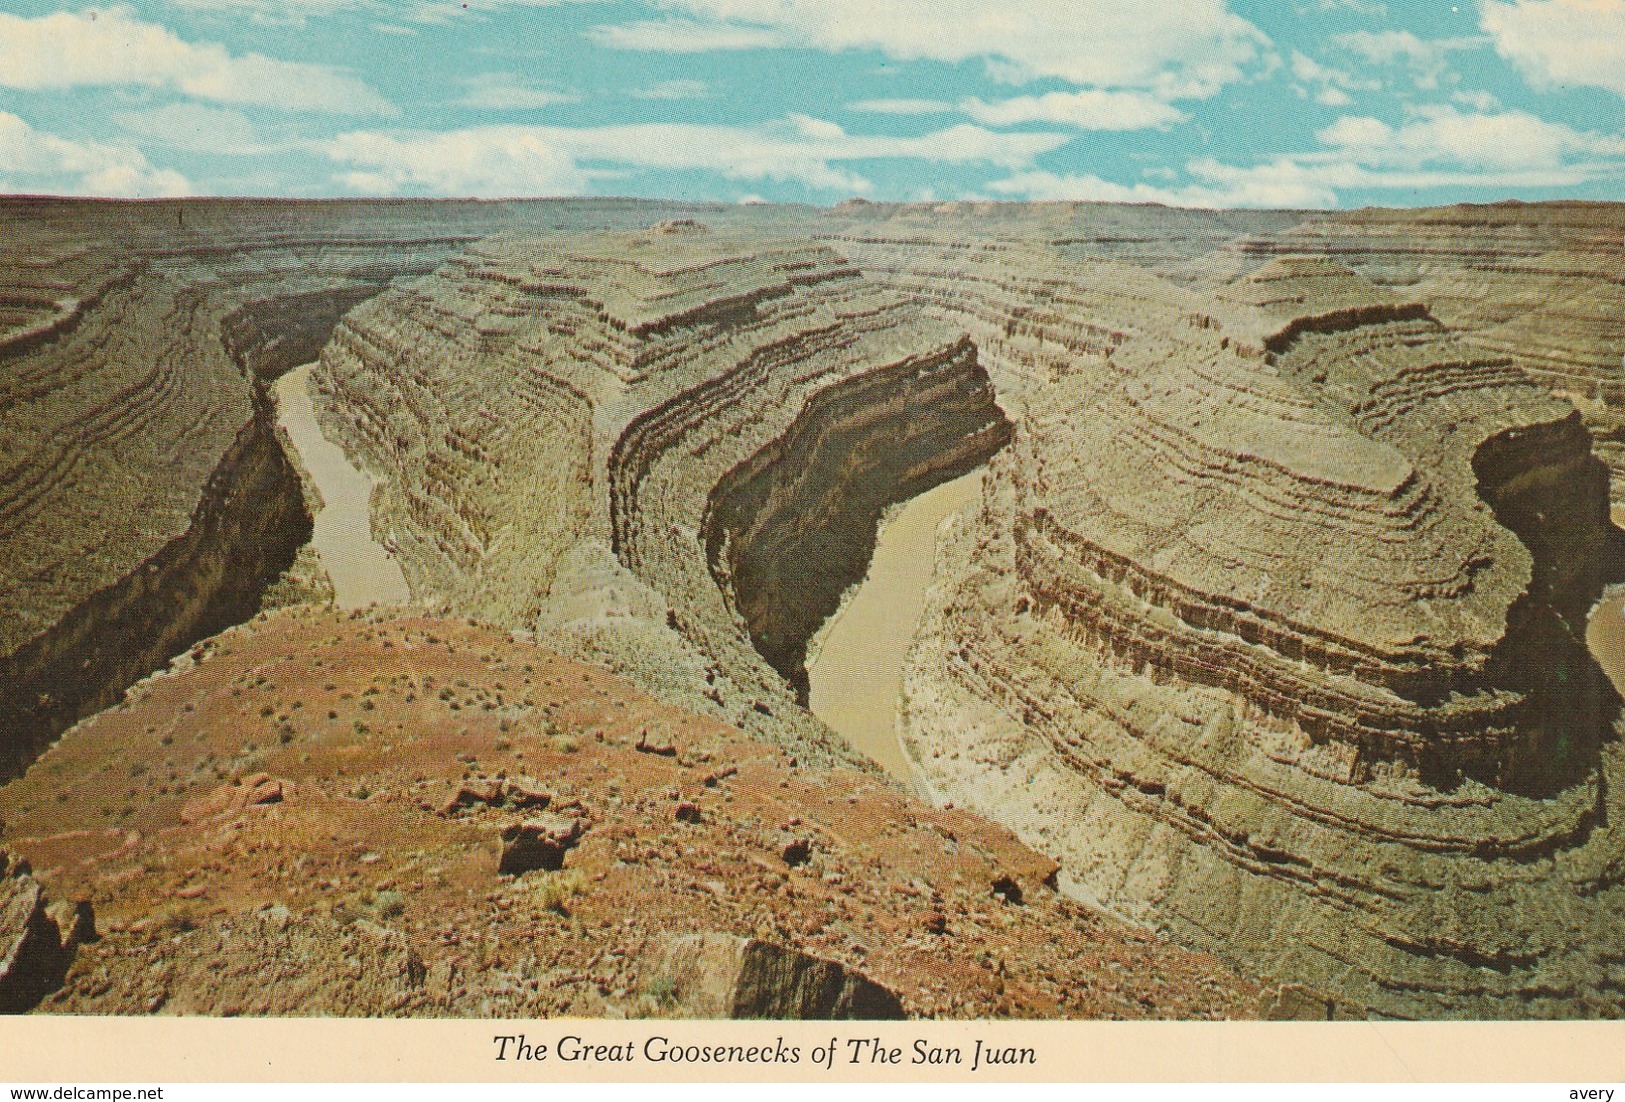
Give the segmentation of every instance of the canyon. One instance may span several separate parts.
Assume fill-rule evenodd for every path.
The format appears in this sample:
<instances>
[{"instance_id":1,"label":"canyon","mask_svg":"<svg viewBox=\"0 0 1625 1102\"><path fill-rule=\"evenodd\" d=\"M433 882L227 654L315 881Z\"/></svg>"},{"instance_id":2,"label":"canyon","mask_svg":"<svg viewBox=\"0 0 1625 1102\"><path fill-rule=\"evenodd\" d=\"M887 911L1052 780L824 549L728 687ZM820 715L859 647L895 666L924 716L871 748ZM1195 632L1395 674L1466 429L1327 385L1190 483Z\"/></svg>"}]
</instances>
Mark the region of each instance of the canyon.
<instances>
[{"instance_id":1,"label":"canyon","mask_svg":"<svg viewBox=\"0 0 1625 1102\"><path fill-rule=\"evenodd\" d=\"M18 232L0 248L0 571L0 836L54 898L85 899L120 927L81 952L48 1005L81 1010L289 1011L205 977L210 951L247 962L270 921L290 954L371 953L398 983L346 985L336 956L306 996L332 1012L845 1012L727 986L745 967L791 977L837 967L851 992L876 981L905 1013L1463 1017L1616 1016L1623 1005L1620 696L1587 645L1587 619L1625 580L1611 500L1624 499L1625 206L1504 204L1422 211L1210 212L1098 204L844 204L828 209L581 200L519 203L4 200ZM584 836L479 811L480 827L545 840L589 883L526 871L484 893L522 939L604 899L661 893L632 841L658 829L659 860L707 898L709 980L670 967L675 950L641 927L597 944L617 965L560 1001L529 981L571 969L446 942L456 885L479 876L476 822L427 810L426 791L539 768L587 771L547 798L592 808ZM908 543L915 612L880 612L897 700L858 698L879 732L848 739L831 723L809 663L882 663L837 638L847 613L860 618L881 525L950 486L965 488ZM1062 968L1074 992L1106 992L1104 967L1159 956L1163 987L1119 1002L1032 983L954 1002L926 976L944 928L1018 970ZM397 565L405 587L356 595L311 534L328 496L308 457L336 444L354 468L347 531ZM737 771L771 759L774 811L722 808L657 762L700 762L676 728ZM952 808L951 842L991 856L971 874L850 843L853 824L903 837ZM864 920L900 930L896 947L819 934L798 901L856 880ZM340 647L330 687L252 708L256 671ZM332 887L298 903L275 839L293 814ZM609 708L515 688L515 666L558 661ZM761 833L771 818L845 839L809 879L799 851ZM139 949L170 962L164 991L131 996L118 969ZM671 838L672 820L726 825L725 861ZM262 776L278 784L272 807L230 802ZM461 968L464 983L414 981L429 966ZM840 791L845 809L815 821L806 809ZM220 814L185 813L215 785Z\"/></svg>"}]
</instances>

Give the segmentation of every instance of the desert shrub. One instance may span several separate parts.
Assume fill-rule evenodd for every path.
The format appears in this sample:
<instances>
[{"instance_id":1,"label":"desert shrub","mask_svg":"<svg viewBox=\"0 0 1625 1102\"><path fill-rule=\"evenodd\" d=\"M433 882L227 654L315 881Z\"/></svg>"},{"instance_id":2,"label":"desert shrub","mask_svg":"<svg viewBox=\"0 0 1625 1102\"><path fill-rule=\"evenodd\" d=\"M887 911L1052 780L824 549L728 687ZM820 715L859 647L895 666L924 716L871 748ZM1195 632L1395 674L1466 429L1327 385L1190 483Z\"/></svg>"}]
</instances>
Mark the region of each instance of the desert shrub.
<instances>
[{"instance_id":1,"label":"desert shrub","mask_svg":"<svg viewBox=\"0 0 1625 1102\"><path fill-rule=\"evenodd\" d=\"M543 908L566 916L570 913L568 904L572 898L583 893L585 889L585 879L578 870L568 869L542 874L535 877L535 893L537 901Z\"/></svg>"}]
</instances>

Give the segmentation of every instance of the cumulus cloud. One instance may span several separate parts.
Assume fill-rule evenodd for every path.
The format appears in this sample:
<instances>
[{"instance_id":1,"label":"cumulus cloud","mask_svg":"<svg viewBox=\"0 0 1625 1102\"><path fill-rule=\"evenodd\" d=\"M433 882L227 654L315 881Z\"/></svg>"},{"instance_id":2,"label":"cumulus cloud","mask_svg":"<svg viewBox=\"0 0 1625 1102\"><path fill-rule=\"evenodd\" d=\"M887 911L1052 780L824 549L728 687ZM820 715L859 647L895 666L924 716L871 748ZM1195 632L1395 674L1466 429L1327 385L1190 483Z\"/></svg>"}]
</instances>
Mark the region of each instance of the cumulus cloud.
<instances>
[{"instance_id":1,"label":"cumulus cloud","mask_svg":"<svg viewBox=\"0 0 1625 1102\"><path fill-rule=\"evenodd\" d=\"M132 135L155 140L176 149L232 155L244 155L266 152L269 148L260 142L251 121L239 111L183 102L152 109L116 113L113 120Z\"/></svg>"},{"instance_id":2,"label":"cumulus cloud","mask_svg":"<svg viewBox=\"0 0 1625 1102\"><path fill-rule=\"evenodd\" d=\"M190 181L175 171L155 168L140 152L97 143L78 142L38 131L14 114L0 111L0 193L42 192L117 197L151 197L185 195L193 191Z\"/></svg>"},{"instance_id":3,"label":"cumulus cloud","mask_svg":"<svg viewBox=\"0 0 1625 1102\"><path fill-rule=\"evenodd\" d=\"M1364 165L1414 167L1439 163L1494 170L1559 168L1576 161L1625 156L1625 138L1582 131L1519 111L1492 113L1460 111L1452 107L1435 106L1421 111L1418 117L1396 128L1372 117L1345 116L1316 135L1320 141Z\"/></svg>"},{"instance_id":4,"label":"cumulus cloud","mask_svg":"<svg viewBox=\"0 0 1625 1102\"><path fill-rule=\"evenodd\" d=\"M871 190L871 183L847 165L851 162L907 159L953 164L983 163L1014 171L1031 168L1034 158L1067 142L1066 135L1043 133L1000 133L969 125L953 126L915 138L849 134L833 122L794 115L780 122L757 126L678 124L640 124L585 128L537 127L482 127L443 133L351 132L318 147L348 169L340 178L352 190L381 194L410 193L483 196L571 195L587 192L597 180L624 176L629 170L706 171L734 181L791 181L813 188L851 193Z\"/></svg>"},{"instance_id":5,"label":"cumulus cloud","mask_svg":"<svg viewBox=\"0 0 1625 1102\"><path fill-rule=\"evenodd\" d=\"M468 78L465 82L467 90L459 102L460 106L488 110L522 110L543 108L560 104L578 102L580 97L571 93L531 83L513 73L485 73Z\"/></svg>"},{"instance_id":6,"label":"cumulus cloud","mask_svg":"<svg viewBox=\"0 0 1625 1102\"><path fill-rule=\"evenodd\" d=\"M1568 85L1594 86L1625 97L1625 0L1515 0L1509 3L1483 0L1480 11L1482 29L1492 37L1497 52L1516 66L1538 88Z\"/></svg>"},{"instance_id":7,"label":"cumulus cloud","mask_svg":"<svg viewBox=\"0 0 1625 1102\"><path fill-rule=\"evenodd\" d=\"M662 6L681 14L668 19L602 26L594 34L601 44L631 49L683 52L697 50L792 46L829 51L872 49L898 60L987 61L995 75L1010 82L1052 76L1080 86L1145 88L1166 98L1205 98L1239 78L1268 51L1270 40L1252 24L1231 12L1222 0L1164 0L1154 5L1118 0L1030 0L1021 4L990 4L982 0L894 0L882 5L868 0L659 0Z\"/></svg>"},{"instance_id":8,"label":"cumulus cloud","mask_svg":"<svg viewBox=\"0 0 1625 1102\"><path fill-rule=\"evenodd\" d=\"M1389 29L1377 32L1365 31L1349 32L1333 36L1333 41L1370 64L1378 66L1404 65L1419 88L1431 90L1438 87L1442 79L1456 79L1449 67L1448 54L1453 51L1477 47L1484 44L1482 40L1467 38L1424 40L1410 32Z\"/></svg>"},{"instance_id":9,"label":"cumulus cloud","mask_svg":"<svg viewBox=\"0 0 1625 1102\"><path fill-rule=\"evenodd\" d=\"M1075 92L1054 92L1039 96L1025 96L992 102L973 98L962 102L961 109L976 121L993 126L1004 126L1027 122L1038 122L1065 125L1092 131L1128 131L1166 127L1185 120L1185 113L1156 97L1142 92L1121 92L1088 89Z\"/></svg>"},{"instance_id":10,"label":"cumulus cloud","mask_svg":"<svg viewBox=\"0 0 1625 1102\"><path fill-rule=\"evenodd\" d=\"M1296 79L1309 87L1298 86L1299 95L1312 96L1316 101L1326 106L1343 107L1354 103L1351 93L1378 91L1381 87L1380 82L1366 77L1358 77L1344 70L1324 64L1295 49L1291 55L1290 70Z\"/></svg>"},{"instance_id":11,"label":"cumulus cloud","mask_svg":"<svg viewBox=\"0 0 1625 1102\"><path fill-rule=\"evenodd\" d=\"M1185 184L1119 184L1091 174L1064 175L1034 169L989 184L993 192L1022 198L1164 203L1171 206L1323 208L1339 206L1341 194L1351 189L1425 191L1442 188L1512 189L1573 187L1601 177L1625 175L1625 137L1581 131L1520 112L1464 113L1448 107L1433 107L1399 127L1365 116L1346 116L1318 132L1319 150L1275 157L1255 165L1231 165L1212 157L1195 158L1185 164Z\"/></svg>"},{"instance_id":12,"label":"cumulus cloud","mask_svg":"<svg viewBox=\"0 0 1625 1102\"><path fill-rule=\"evenodd\" d=\"M217 43L188 43L163 26L140 21L123 7L58 13L31 19L0 13L0 87L29 91L53 91L86 86L130 86L171 89L199 99L226 103L259 105L287 110L355 114L392 113L392 107L357 78L325 66L276 60L256 53L233 55Z\"/></svg>"}]
</instances>

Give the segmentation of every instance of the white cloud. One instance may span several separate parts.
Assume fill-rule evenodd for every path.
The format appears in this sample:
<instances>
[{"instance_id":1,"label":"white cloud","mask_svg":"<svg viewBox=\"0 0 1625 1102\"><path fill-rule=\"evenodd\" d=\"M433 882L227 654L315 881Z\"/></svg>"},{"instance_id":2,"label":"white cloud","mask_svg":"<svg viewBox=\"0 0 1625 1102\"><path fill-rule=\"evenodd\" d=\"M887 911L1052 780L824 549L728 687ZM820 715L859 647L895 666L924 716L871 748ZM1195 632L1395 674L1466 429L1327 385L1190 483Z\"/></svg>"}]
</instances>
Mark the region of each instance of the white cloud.
<instances>
[{"instance_id":1,"label":"white cloud","mask_svg":"<svg viewBox=\"0 0 1625 1102\"><path fill-rule=\"evenodd\" d=\"M302 25L309 16L322 16L348 10L381 10L381 6L374 0L167 0L172 6L199 11L240 13L260 23Z\"/></svg>"},{"instance_id":2,"label":"white cloud","mask_svg":"<svg viewBox=\"0 0 1625 1102\"><path fill-rule=\"evenodd\" d=\"M1485 44L1482 39L1462 38L1423 40L1408 31L1383 30L1378 32L1362 31L1347 32L1333 36L1333 41L1370 64L1379 66L1404 65L1418 87L1429 90L1437 88L1442 80L1456 80L1456 75L1449 68L1449 52L1478 47Z\"/></svg>"},{"instance_id":3,"label":"white cloud","mask_svg":"<svg viewBox=\"0 0 1625 1102\"><path fill-rule=\"evenodd\" d=\"M1388 6L1380 0L1298 0L1295 6L1300 13L1307 13L1311 11L1327 12L1346 11L1369 16L1386 19L1389 14Z\"/></svg>"},{"instance_id":4,"label":"white cloud","mask_svg":"<svg viewBox=\"0 0 1625 1102\"><path fill-rule=\"evenodd\" d=\"M692 53L781 47L789 44L788 39L775 29L758 27L745 27L670 18L595 27L588 36L599 45L618 49L675 53Z\"/></svg>"},{"instance_id":5,"label":"white cloud","mask_svg":"<svg viewBox=\"0 0 1625 1102\"><path fill-rule=\"evenodd\" d=\"M709 98L711 94L709 85L702 80L680 78L659 82L648 87L630 91L626 94L634 98L653 100L679 100Z\"/></svg>"},{"instance_id":6,"label":"white cloud","mask_svg":"<svg viewBox=\"0 0 1625 1102\"><path fill-rule=\"evenodd\" d=\"M1579 167L1491 172L1452 170L1375 170L1347 161L1327 160L1313 155L1283 157L1253 166L1234 166L1209 158L1189 162L1187 172L1198 181L1181 186L1162 187L1141 183L1123 186L1092 175L1058 175L1043 171L1018 174L988 185L991 191L1023 199L1159 203L1170 206L1212 208L1324 209L1340 206L1340 193L1348 189L1427 191L1443 188L1496 188L1509 190L1574 186L1595 177L1595 172Z\"/></svg>"},{"instance_id":7,"label":"white cloud","mask_svg":"<svg viewBox=\"0 0 1625 1102\"><path fill-rule=\"evenodd\" d=\"M1498 109L1501 105L1500 101L1492 94L1482 90L1457 90L1451 94L1451 100L1460 105L1472 108L1480 112L1490 112Z\"/></svg>"},{"instance_id":8,"label":"white cloud","mask_svg":"<svg viewBox=\"0 0 1625 1102\"><path fill-rule=\"evenodd\" d=\"M1043 201L1083 201L1125 203L1156 203L1168 206L1210 208L1256 207L1261 208L1314 208L1335 206L1336 194L1323 185L1303 178L1301 173L1261 168L1248 175L1208 184L1194 183L1173 188L1141 183L1126 185L1111 182L1092 174L1066 175L1040 171L1019 174L989 184L990 191L1014 198Z\"/></svg>"},{"instance_id":9,"label":"white cloud","mask_svg":"<svg viewBox=\"0 0 1625 1102\"><path fill-rule=\"evenodd\" d=\"M1186 169L1219 194L1230 197L1226 205L1249 206L1327 207L1338 206L1340 192L1348 190L1399 190L1422 193L1447 188L1497 189L1509 192L1534 188L1574 187L1600 174L1596 166L1562 165L1484 170L1476 167L1398 168L1369 167L1354 160L1312 154L1281 157L1257 166L1232 166L1210 158L1193 162Z\"/></svg>"},{"instance_id":10,"label":"white cloud","mask_svg":"<svg viewBox=\"0 0 1625 1102\"><path fill-rule=\"evenodd\" d=\"M353 12L367 13L425 24L444 24L455 18L466 18L470 15L514 7L550 7L565 3L592 2L597 0L167 0L174 6L201 11L238 13L261 24L303 26L311 18ZM384 33L414 33L393 23L374 27Z\"/></svg>"},{"instance_id":11,"label":"white cloud","mask_svg":"<svg viewBox=\"0 0 1625 1102\"><path fill-rule=\"evenodd\" d=\"M1517 190L1572 187L1600 178L1625 176L1625 137L1579 131L1523 113L1469 114L1435 106L1398 128L1370 117L1346 116L1316 134L1323 147L1310 152L1279 156L1255 165L1231 165L1210 157L1192 159L1185 166L1186 183L1123 185L1090 174L1064 175L1043 171L1024 171L988 185L993 192L1021 198L1163 203L1176 206L1325 208L1338 206L1342 194L1351 189L1425 192L1447 188Z\"/></svg>"},{"instance_id":12,"label":"white cloud","mask_svg":"<svg viewBox=\"0 0 1625 1102\"><path fill-rule=\"evenodd\" d=\"M575 195L587 190L592 176L580 168L569 152L551 139L546 128L483 127L446 133L394 135L371 132L353 132L340 135L320 147L336 161L356 167L338 177L351 190L366 194L389 195L403 192L486 197Z\"/></svg>"},{"instance_id":13,"label":"white cloud","mask_svg":"<svg viewBox=\"0 0 1625 1102\"><path fill-rule=\"evenodd\" d=\"M513 73L485 73L468 78L465 82L468 90L459 103L465 107L488 110L522 110L543 108L560 104L578 102L580 97L570 93L530 83Z\"/></svg>"},{"instance_id":14,"label":"white cloud","mask_svg":"<svg viewBox=\"0 0 1625 1102\"><path fill-rule=\"evenodd\" d=\"M868 113L903 115L920 115L949 113L955 110L954 104L940 100L917 98L892 98L860 101L846 105L849 110Z\"/></svg>"},{"instance_id":15,"label":"white cloud","mask_svg":"<svg viewBox=\"0 0 1625 1102\"><path fill-rule=\"evenodd\" d=\"M1209 97L1261 59L1271 43L1255 26L1231 12L1222 0L1161 0L1157 5L1117 0L1029 0L1021 4L991 4L983 0L808 0L657 0L662 6L693 17L604 26L594 33L600 43L631 49L674 52L792 46L831 51L873 49L898 60L987 61L996 74L1009 79L1058 78L1080 86L1141 88L1158 92L1164 99Z\"/></svg>"},{"instance_id":16,"label":"white cloud","mask_svg":"<svg viewBox=\"0 0 1625 1102\"><path fill-rule=\"evenodd\" d=\"M354 190L380 194L409 193L485 196L569 195L587 192L596 180L624 176L628 170L709 171L735 181L795 181L812 188L852 193L871 190L870 182L847 166L849 162L904 159L953 164L986 163L1014 172L1031 168L1034 158L1067 142L1065 134L1001 133L963 124L914 138L849 134L833 122L795 115L782 122L757 126L646 124L583 128L491 126L443 133L350 132L318 146L334 160L349 167L342 179Z\"/></svg>"},{"instance_id":17,"label":"white cloud","mask_svg":"<svg viewBox=\"0 0 1625 1102\"><path fill-rule=\"evenodd\" d=\"M1511 3L1483 0L1481 7L1481 27L1493 38L1497 52L1515 64L1534 85L1543 88L1567 85L1595 86L1625 97L1625 0L1515 0Z\"/></svg>"},{"instance_id":18,"label":"white cloud","mask_svg":"<svg viewBox=\"0 0 1625 1102\"><path fill-rule=\"evenodd\" d=\"M1156 97L1142 92L1116 92L1088 89L1075 92L1054 92L1039 96L1025 96L993 102L969 99L960 104L961 110L976 121L993 126L1005 126L1027 122L1041 122L1072 126L1082 130L1101 131L1127 131L1166 127L1185 120L1186 114Z\"/></svg>"},{"instance_id":19,"label":"white cloud","mask_svg":"<svg viewBox=\"0 0 1625 1102\"><path fill-rule=\"evenodd\" d=\"M1312 94L1315 101L1327 106L1340 107L1351 105L1354 97L1349 93L1378 91L1381 87L1380 82L1369 78L1358 77L1344 70L1326 65L1297 50L1291 52L1290 70L1296 79L1314 87L1310 90L1300 86L1296 89L1300 95L1308 96Z\"/></svg>"},{"instance_id":20,"label":"white cloud","mask_svg":"<svg viewBox=\"0 0 1625 1102\"><path fill-rule=\"evenodd\" d=\"M41 192L120 197L148 197L185 195L194 191L185 176L171 170L155 168L140 152L96 143L78 142L40 132L14 114L0 111L0 191L8 193Z\"/></svg>"},{"instance_id":21,"label":"white cloud","mask_svg":"<svg viewBox=\"0 0 1625 1102\"><path fill-rule=\"evenodd\" d=\"M1580 131L1562 124L1547 122L1525 112L1465 113L1451 107L1436 106L1421 111L1418 117L1396 128L1370 117L1345 116L1316 135L1323 144L1364 165L1409 168L1442 163L1483 170L1555 169L1579 160L1625 156L1625 138Z\"/></svg>"},{"instance_id":22,"label":"white cloud","mask_svg":"<svg viewBox=\"0 0 1625 1102\"><path fill-rule=\"evenodd\" d=\"M86 86L131 86L173 89L196 98L234 104L252 104L290 110L354 114L391 113L392 107L358 79L324 66L283 61L256 54L233 55L216 43L186 43L166 28L138 20L124 7L59 13L31 19L0 13L0 86L35 92Z\"/></svg>"},{"instance_id":23,"label":"white cloud","mask_svg":"<svg viewBox=\"0 0 1625 1102\"><path fill-rule=\"evenodd\" d=\"M259 141L252 123L239 111L184 102L147 110L118 112L113 119L129 133L158 141L175 148L192 151L234 155L262 153L268 148Z\"/></svg>"}]
</instances>

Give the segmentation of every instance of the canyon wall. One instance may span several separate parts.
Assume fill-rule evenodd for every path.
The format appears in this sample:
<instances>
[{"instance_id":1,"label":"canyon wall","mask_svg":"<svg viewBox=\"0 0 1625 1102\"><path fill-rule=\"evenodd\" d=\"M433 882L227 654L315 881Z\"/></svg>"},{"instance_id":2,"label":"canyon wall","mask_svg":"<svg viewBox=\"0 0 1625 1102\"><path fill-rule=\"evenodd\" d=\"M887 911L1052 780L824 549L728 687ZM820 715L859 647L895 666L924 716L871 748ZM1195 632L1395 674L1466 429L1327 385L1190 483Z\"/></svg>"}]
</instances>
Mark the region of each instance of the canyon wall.
<instances>
[{"instance_id":1,"label":"canyon wall","mask_svg":"<svg viewBox=\"0 0 1625 1102\"><path fill-rule=\"evenodd\" d=\"M1583 646L1586 615L1606 586L1625 577L1609 504L1620 330L1621 208L1571 205L1335 214L1182 212L1089 204L734 209L588 201L577 204L156 204L139 209L26 202L0 305L0 522L4 709L15 762L193 637L249 610L307 523L266 422L262 382L320 349L317 404L326 431L379 479L373 531L396 552L419 604L533 635L790 754L798 765L871 767L802 707L806 641L865 569L884 508L974 466L990 465L981 506L951 522L905 681L906 742L937 799L987 812L1059 862L1065 891L1263 976L1311 987L1328 1014L1475 1017L1616 1015L1622 1002L1619 699ZM138 661L113 660L98 640L153 639Z\"/></svg>"},{"instance_id":2,"label":"canyon wall","mask_svg":"<svg viewBox=\"0 0 1625 1102\"><path fill-rule=\"evenodd\" d=\"M1287 231L1241 235L1213 258L1218 265L1250 266L1260 256L1304 252L1331 257L1379 284L1429 304L1436 317L1471 344L1494 355L1512 358L1526 374L1576 401L1617 484L1625 470L1625 293L1625 270L1619 261L1625 238L1625 212L1618 204L1574 203L1540 204L1503 203L1486 206L1459 206L1426 211L1370 210L1312 216Z\"/></svg>"},{"instance_id":3,"label":"canyon wall","mask_svg":"<svg viewBox=\"0 0 1625 1102\"><path fill-rule=\"evenodd\" d=\"M288 567L310 530L298 482L275 437L262 382L318 351L342 312L399 277L423 272L475 235L457 222L473 211L489 233L499 212L418 204L376 210L364 204L257 204L245 201L127 204L20 199L3 201L9 231L0 255L0 594L0 776L15 775L69 723L118 699L125 687L195 641L255 612L261 591ZM424 215L433 212L439 233L423 233Z\"/></svg>"},{"instance_id":4,"label":"canyon wall","mask_svg":"<svg viewBox=\"0 0 1625 1102\"><path fill-rule=\"evenodd\" d=\"M992 392L969 341L961 341L933 356L912 358L826 389L815 396L785 434L728 472L711 493L702 532L713 574L749 624L752 644L797 690L799 703L806 706L806 643L837 607L843 592L864 579L882 510L978 466L1009 441L1010 426L993 402Z\"/></svg>"},{"instance_id":5,"label":"canyon wall","mask_svg":"<svg viewBox=\"0 0 1625 1102\"><path fill-rule=\"evenodd\" d=\"M1584 648L1584 615L1618 571L1604 469L1576 410L1535 383L1514 359L1456 336L1422 303L1322 257L1280 256L1233 278L1166 286L1055 258L1046 270L1068 300L1087 304L1088 334L1114 332L1110 348L1056 356L1046 374L1022 372L1022 416L1011 448L997 457L981 509L956 523L905 679L906 741L936 794L1001 819L1061 862L1069 891L1261 972L1316 987L1331 1013L1482 1017L1611 1012L1625 983L1612 947L1619 939L1618 698ZM882 259L897 284L977 285L974 265L945 274L939 241L866 236L853 247Z\"/></svg>"},{"instance_id":6,"label":"canyon wall","mask_svg":"<svg viewBox=\"0 0 1625 1102\"><path fill-rule=\"evenodd\" d=\"M323 355L322 388L328 427L385 477L377 521L397 547L418 596L544 637L599 660L671 699L776 740L810 760L862 760L797 705L805 640L866 566L881 508L982 461L1002 444L1007 430L971 344L947 329L915 317L905 301L875 286L826 246L675 220L638 234L495 238L469 250L428 279L383 295L347 317Z\"/></svg>"}]
</instances>

